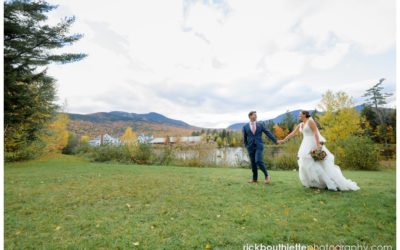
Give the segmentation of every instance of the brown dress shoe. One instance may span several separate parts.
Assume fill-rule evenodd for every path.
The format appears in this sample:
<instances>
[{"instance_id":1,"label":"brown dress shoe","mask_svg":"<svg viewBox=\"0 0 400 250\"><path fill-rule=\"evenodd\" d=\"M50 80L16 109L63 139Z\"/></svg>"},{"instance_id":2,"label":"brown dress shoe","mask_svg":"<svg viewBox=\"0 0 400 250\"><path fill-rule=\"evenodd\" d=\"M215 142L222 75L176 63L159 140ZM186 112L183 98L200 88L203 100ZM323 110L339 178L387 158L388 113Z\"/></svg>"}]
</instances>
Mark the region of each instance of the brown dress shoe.
<instances>
[{"instance_id":1,"label":"brown dress shoe","mask_svg":"<svg viewBox=\"0 0 400 250\"><path fill-rule=\"evenodd\" d=\"M265 180L265 184L269 184L271 180L270 176L266 176Z\"/></svg>"}]
</instances>

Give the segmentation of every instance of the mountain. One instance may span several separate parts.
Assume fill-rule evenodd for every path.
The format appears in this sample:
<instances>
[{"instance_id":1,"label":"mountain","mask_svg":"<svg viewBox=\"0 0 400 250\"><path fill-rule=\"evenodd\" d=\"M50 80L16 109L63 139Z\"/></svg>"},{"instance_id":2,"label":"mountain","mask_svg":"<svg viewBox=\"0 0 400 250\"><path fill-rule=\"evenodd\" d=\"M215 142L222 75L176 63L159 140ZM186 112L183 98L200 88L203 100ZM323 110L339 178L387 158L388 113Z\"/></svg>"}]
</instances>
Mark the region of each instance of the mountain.
<instances>
[{"instance_id":1,"label":"mountain","mask_svg":"<svg viewBox=\"0 0 400 250\"><path fill-rule=\"evenodd\" d=\"M76 114L70 113L69 116L71 120L77 120L95 122L101 123L102 122L112 122L116 121L135 122L145 122L163 124L168 125L185 128L196 128L184 122L179 120L175 120L154 112L152 112L145 114L130 113L126 112L118 111L112 111L110 112L101 112L89 114Z\"/></svg>"},{"instance_id":2,"label":"mountain","mask_svg":"<svg viewBox=\"0 0 400 250\"><path fill-rule=\"evenodd\" d=\"M273 121L276 125L277 124L283 121L286 116L286 113L283 113L274 118L265 120L265 122ZM227 129L234 130L241 130L243 126L244 126L246 122L241 122L243 123L236 123L229 126L228 127ZM297 110L291 111L289 112L291 116L295 119L298 119L298 113L304 109L299 109ZM358 112L361 112L363 108L363 105L359 105L354 107ZM309 111L311 113L315 111L313 110L306 110ZM317 111L319 115L320 113L322 113Z\"/></svg>"},{"instance_id":3,"label":"mountain","mask_svg":"<svg viewBox=\"0 0 400 250\"><path fill-rule=\"evenodd\" d=\"M172 119L158 113L152 112L145 114L141 114L118 111L114 111L110 112L100 112L89 114L81 114L69 113L68 115L70 120L68 126L68 130L73 132L79 136L84 135L88 135L92 137L96 136L102 133L108 133L114 136L121 136L127 127L131 127L137 134L145 133L146 134L151 134L154 136L164 136L168 135L172 136L177 135L190 135L194 130L198 130L199 128L191 125L179 120Z\"/></svg>"}]
</instances>

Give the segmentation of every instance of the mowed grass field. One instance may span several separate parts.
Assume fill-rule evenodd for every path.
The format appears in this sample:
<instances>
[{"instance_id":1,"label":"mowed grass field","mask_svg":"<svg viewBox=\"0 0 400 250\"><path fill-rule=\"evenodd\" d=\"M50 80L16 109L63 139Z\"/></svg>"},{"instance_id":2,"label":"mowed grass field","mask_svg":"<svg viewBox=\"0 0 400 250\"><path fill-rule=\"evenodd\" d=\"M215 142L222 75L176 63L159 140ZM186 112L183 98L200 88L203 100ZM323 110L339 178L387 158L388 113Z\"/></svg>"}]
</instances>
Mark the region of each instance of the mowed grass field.
<instances>
[{"instance_id":1,"label":"mowed grass field","mask_svg":"<svg viewBox=\"0 0 400 250\"><path fill-rule=\"evenodd\" d=\"M358 183L362 190L354 192L337 192L304 188L298 179L298 171L269 171L273 182L269 185L247 183L251 175L250 169L173 167L169 166L143 166L91 163L73 156L60 156L53 158L5 165L5 206L4 225L5 249L242 249L245 243L277 244L284 243L331 244L395 245L395 170L389 170L372 172L360 171L344 171L344 175Z\"/></svg>"}]
</instances>

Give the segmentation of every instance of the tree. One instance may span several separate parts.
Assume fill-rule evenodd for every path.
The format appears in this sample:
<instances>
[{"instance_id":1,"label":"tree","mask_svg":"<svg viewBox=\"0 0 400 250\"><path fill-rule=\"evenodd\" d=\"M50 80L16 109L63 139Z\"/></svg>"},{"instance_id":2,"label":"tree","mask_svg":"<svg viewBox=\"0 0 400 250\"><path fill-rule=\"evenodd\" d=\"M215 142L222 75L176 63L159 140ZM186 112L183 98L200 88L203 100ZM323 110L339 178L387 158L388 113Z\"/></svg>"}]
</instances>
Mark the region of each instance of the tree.
<instances>
[{"instance_id":1,"label":"tree","mask_svg":"<svg viewBox=\"0 0 400 250\"><path fill-rule=\"evenodd\" d=\"M216 142L219 148L220 146L220 149L223 145L223 139L221 137L217 137Z\"/></svg>"},{"instance_id":2,"label":"tree","mask_svg":"<svg viewBox=\"0 0 400 250\"><path fill-rule=\"evenodd\" d=\"M88 135L83 135L81 136L79 142L80 140L80 143L84 144L88 143L90 139Z\"/></svg>"},{"instance_id":3,"label":"tree","mask_svg":"<svg viewBox=\"0 0 400 250\"><path fill-rule=\"evenodd\" d=\"M44 141L46 144L44 152L48 153L53 152L60 152L67 146L68 142L68 133L67 129L68 119L69 121L68 115L62 113L57 115L55 120L47 125L47 128L43 131L47 132L45 134L41 135L41 141Z\"/></svg>"},{"instance_id":4,"label":"tree","mask_svg":"<svg viewBox=\"0 0 400 250\"><path fill-rule=\"evenodd\" d=\"M285 136L284 130L278 125L274 125L273 129L274 127L274 131L275 135L278 139L283 139Z\"/></svg>"},{"instance_id":5,"label":"tree","mask_svg":"<svg viewBox=\"0 0 400 250\"><path fill-rule=\"evenodd\" d=\"M281 127L286 127L289 132L291 132L293 130L296 123L295 119L293 117L289 111L290 110L286 111L285 116L281 123Z\"/></svg>"},{"instance_id":6,"label":"tree","mask_svg":"<svg viewBox=\"0 0 400 250\"><path fill-rule=\"evenodd\" d=\"M378 118L379 124L376 128L377 128L377 135L384 140L385 145L387 145L390 138L393 134L392 130L390 131L391 135L387 135L390 129L386 124L386 115L383 106L387 103L386 99L394 94L390 93L382 93L383 90L382 83L385 79L383 77L379 82L369 89L365 91L367 92L362 96L366 98L366 104L371 107L375 112Z\"/></svg>"},{"instance_id":7,"label":"tree","mask_svg":"<svg viewBox=\"0 0 400 250\"><path fill-rule=\"evenodd\" d=\"M321 127L319 123L319 119L320 119L317 109L314 109L314 110L311 115L311 116L314 120L318 128L321 129Z\"/></svg>"},{"instance_id":8,"label":"tree","mask_svg":"<svg viewBox=\"0 0 400 250\"><path fill-rule=\"evenodd\" d=\"M167 135L164 142L165 145L170 145L171 144L171 140L170 136Z\"/></svg>"},{"instance_id":9,"label":"tree","mask_svg":"<svg viewBox=\"0 0 400 250\"><path fill-rule=\"evenodd\" d=\"M366 104L373 107L379 119L380 123L380 124L384 124L384 114L380 108L381 108L387 103L386 99L394 94L390 93L382 93L382 92L384 88L381 86L383 81L386 80L383 78L379 80L379 82L369 89L365 91L367 92L362 96L366 98Z\"/></svg>"},{"instance_id":10,"label":"tree","mask_svg":"<svg viewBox=\"0 0 400 250\"><path fill-rule=\"evenodd\" d=\"M348 96L345 92L340 92L334 93L331 91L327 91L322 97L320 104L318 106L325 112L319 117L320 124L323 130L323 134L327 141L335 143L335 142L346 139L351 135L361 132L360 123L360 117L358 113L354 108L352 98Z\"/></svg>"},{"instance_id":11,"label":"tree","mask_svg":"<svg viewBox=\"0 0 400 250\"><path fill-rule=\"evenodd\" d=\"M375 128L379 125L379 121L376 112L374 112L373 108L369 105L364 104L363 107L362 112L361 110L361 115L366 118L366 119L369 123L373 129L377 129Z\"/></svg>"},{"instance_id":12,"label":"tree","mask_svg":"<svg viewBox=\"0 0 400 250\"><path fill-rule=\"evenodd\" d=\"M121 138L121 142L126 145L136 145L137 143L137 137L135 133L133 132L131 127L127 127L125 131Z\"/></svg>"},{"instance_id":13,"label":"tree","mask_svg":"<svg viewBox=\"0 0 400 250\"><path fill-rule=\"evenodd\" d=\"M231 142L231 146L233 147L237 147L238 145L237 139L234 137L233 137Z\"/></svg>"},{"instance_id":14,"label":"tree","mask_svg":"<svg viewBox=\"0 0 400 250\"><path fill-rule=\"evenodd\" d=\"M62 153L65 154L73 154L75 149L79 144L79 142L78 138L76 134L72 132L68 132L68 142L66 146L66 147L63 148Z\"/></svg>"},{"instance_id":15,"label":"tree","mask_svg":"<svg viewBox=\"0 0 400 250\"><path fill-rule=\"evenodd\" d=\"M275 124L273 120L268 120L270 121L263 122L265 123L264 125L268 130L273 131Z\"/></svg>"},{"instance_id":16,"label":"tree","mask_svg":"<svg viewBox=\"0 0 400 250\"><path fill-rule=\"evenodd\" d=\"M58 106L54 104L56 96L55 79L47 75L47 70L46 66L52 63L71 63L82 59L87 55L79 53L54 53L60 48L72 44L82 38L81 34L68 35L69 29L75 19L74 17L67 17L54 26L46 25L47 13L57 8L44 1L14 0L4 2L4 122L5 152L14 155L8 159L17 160L30 157L22 152L26 150L38 151L44 148L35 146L44 144L40 140L40 136L49 123L53 121Z\"/></svg>"},{"instance_id":17,"label":"tree","mask_svg":"<svg viewBox=\"0 0 400 250\"><path fill-rule=\"evenodd\" d=\"M227 133L226 129L223 129L221 133L221 138L226 138L227 134Z\"/></svg>"},{"instance_id":18,"label":"tree","mask_svg":"<svg viewBox=\"0 0 400 250\"><path fill-rule=\"evenodd\" d=\"M393 135L393 143L396 143L396 122L397 124L396 119L396 109L392 112L391 113L389 117L389 125L391 126Z\"/></svg>"}]
</instances>

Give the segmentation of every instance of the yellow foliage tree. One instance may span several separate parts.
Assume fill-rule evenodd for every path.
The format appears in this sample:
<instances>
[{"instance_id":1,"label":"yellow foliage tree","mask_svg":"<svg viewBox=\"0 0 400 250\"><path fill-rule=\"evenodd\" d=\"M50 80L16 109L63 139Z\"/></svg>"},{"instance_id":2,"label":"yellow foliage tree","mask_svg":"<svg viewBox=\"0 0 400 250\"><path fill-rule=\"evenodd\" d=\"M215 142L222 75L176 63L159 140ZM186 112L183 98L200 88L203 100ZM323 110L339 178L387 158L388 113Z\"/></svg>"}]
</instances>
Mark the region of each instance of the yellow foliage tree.
<instances>
[{"instance_id":1,"label":"yellow foliage tree","mask_svg":"<svg viewBox=\"0 0 400 250\"><path fill-rule=\"evenodd\" d=\"M69 120L68 115L64 114L65 113L61 113L56 116L56 119L52 122L48 124L47 129L48 133L42 135L41 138L42 141L46 142L45 152L60 152L68 143L68 136L67 125Z\"/></svg>"},{"instance_id":2,"label":"yellow foliage tree","mask_svg":"<svg viewBox=\"0 0 400 250\"><path fill-rule=\"evenodd\" d=\"M361 121L359 113L354 109L354 104L351 97L349 97L346 93L341 91L334 93L331 91L327 91L322 97L319 107L324 113L320 116L319 121L323 131L321 132L328 142L335 142L346 139L351 135L361 132Z\"/></svg>"},{"instance_id":3,"label":"yellow foliage tree","mask_svg":"<svg viewBox=\"0 0 400 250\"><path fill-rule=\"evenodd\" d=\"M135 133L133 132L131 127L128 127L125 131L121 138L121 142L124 144L131 145L136 145L137 143L137 137Z\"/></svg>"},{"instance_id":4,"label":"yellow foliage tree","mask_svg":"<svg viewBox=\"0 0 400 250\"><path fill-rule=\"evenodd\" d=\"M238 145L238 143L235 137L233 137L231 143L231 144L233 147L237 147Z\"/></svg>"},{"instance_id":5,"label":"yellow foliage tree","mask_svg":"<svg viewBox=\"0 0 400 250\"><path fill-rule=\"evenodd\" d=\"M82 144L88 143L90 139L88 135L82 135L80 138L80 143L84 143Z\"/></svg>"},{"instance_id":6,"label":"yellow foliage tree","mask_svg":"<svg viewBox=\"0 0 400 250\"><path fill-rule=\"evenodd\" d=\"M273 127L275 136L279 139L283 139L285 137L285 133L284 131L279 125L275 124Z\"/></svg>"}]
</instances>

